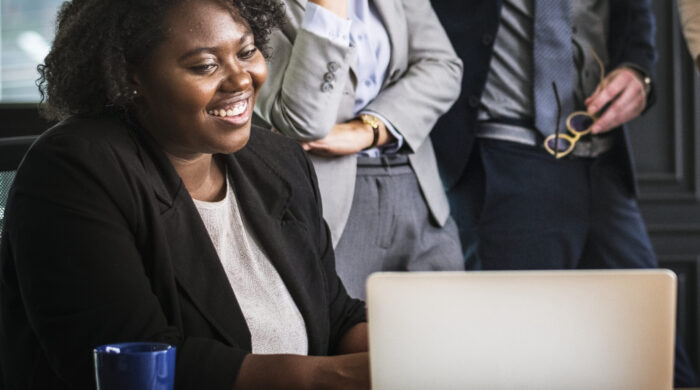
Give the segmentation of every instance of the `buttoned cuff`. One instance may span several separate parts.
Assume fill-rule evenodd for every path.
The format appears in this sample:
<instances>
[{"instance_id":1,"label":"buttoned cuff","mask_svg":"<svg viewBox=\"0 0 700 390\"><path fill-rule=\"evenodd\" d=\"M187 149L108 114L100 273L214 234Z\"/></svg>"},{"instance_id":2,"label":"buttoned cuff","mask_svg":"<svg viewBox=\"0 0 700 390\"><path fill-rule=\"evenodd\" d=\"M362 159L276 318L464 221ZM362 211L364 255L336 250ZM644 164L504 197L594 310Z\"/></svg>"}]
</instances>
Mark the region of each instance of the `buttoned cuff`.
<instances>
[{"instance_id":1,"label":"buttoned cuff","mask_svg":"<svg viewBox=\"0 0 700 390\"><path fill-rule=\"evenodd\" d=\"M325 8L316 4L310 2L307 3L305 13L302 21L301 28L317 35L328 39L340 45L350 46L350 36L351 20L341 18Z\"/></svg>"}]
</instances>

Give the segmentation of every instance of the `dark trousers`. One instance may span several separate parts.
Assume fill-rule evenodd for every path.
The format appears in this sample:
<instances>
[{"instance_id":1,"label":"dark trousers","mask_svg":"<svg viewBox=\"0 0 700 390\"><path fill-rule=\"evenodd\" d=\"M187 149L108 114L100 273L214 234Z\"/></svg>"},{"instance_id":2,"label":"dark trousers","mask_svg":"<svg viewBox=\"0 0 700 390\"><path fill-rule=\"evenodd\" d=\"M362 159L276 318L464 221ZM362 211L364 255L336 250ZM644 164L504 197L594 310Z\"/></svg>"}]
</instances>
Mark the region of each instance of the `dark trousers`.
<instances>
[{"instance_id":1,"label":"dark trousers","mask_svg":"<svg viewBox=\"0 0 700 390\"><path fill-rule=\"evenodd\" d=\"M618 268L656 268L658 264L643 222L638 206L630 189L625 186L624 173L615 159L619 156L614 149L595 159L555 159L542 148L503 141L479 139L476 144L461 180L447 193L453 217L457 223L463 248L466 268L490 270L519 269L595 269ZM696 380L685 352L676 344L675 386L695 386Z\"/></svg>"}]
</instances>

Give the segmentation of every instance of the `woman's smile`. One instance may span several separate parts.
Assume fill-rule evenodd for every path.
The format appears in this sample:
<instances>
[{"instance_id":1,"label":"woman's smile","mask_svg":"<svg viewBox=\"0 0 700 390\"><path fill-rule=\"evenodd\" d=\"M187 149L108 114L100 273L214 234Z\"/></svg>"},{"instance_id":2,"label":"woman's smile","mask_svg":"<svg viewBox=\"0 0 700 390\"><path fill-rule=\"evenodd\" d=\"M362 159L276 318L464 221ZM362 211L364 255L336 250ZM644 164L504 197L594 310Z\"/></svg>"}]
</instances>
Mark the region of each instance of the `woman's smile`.
<instances>
[{"instance_id":1,"label":"woman's smile","mask_svg":"<svg viewBox=\"0 0 700 390\"><path fill-rule=\"evenodd\" d=\"M215 107L207 110L207 113L211 116L216 117L216 120L220 120L235 125L236 127L247 124L251 117L252 112L251 109L253 105L252 99L253 93L246 93L245 95L222 102L218 103Z\"/></svg>"}]
</instances>

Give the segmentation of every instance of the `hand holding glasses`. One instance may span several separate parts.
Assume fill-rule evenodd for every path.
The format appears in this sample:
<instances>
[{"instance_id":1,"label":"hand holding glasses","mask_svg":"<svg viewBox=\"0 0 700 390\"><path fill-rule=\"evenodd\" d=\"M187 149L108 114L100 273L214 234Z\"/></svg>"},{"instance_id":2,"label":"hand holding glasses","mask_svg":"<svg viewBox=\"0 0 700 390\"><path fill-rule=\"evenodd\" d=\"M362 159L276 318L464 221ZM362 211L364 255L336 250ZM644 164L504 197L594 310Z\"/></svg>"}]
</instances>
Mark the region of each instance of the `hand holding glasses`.
<instances>
[{"instance_id":1,"label":"hand holding glasses","mask_svg":"<svg viewBox=\"0 0 700 390\"><path fill-rule=\"evenodd\" d=\"M583 136L591 132L591 127L598 117L598 115L589 113L585 111L576 111L567 116L566 125L569 134L560 134L559 127L559 121L561 117L561 104L555 82L552 84L557 104L557 121L555 134L552 134L545 138L544 146L547 151L558 159L567 155L573 151L576 144ZM600 81L597 86L596 90L601 89L605 74L604 65L595 51L591 47L591 51L600 68Z\"/></svg>"}]
</instances>

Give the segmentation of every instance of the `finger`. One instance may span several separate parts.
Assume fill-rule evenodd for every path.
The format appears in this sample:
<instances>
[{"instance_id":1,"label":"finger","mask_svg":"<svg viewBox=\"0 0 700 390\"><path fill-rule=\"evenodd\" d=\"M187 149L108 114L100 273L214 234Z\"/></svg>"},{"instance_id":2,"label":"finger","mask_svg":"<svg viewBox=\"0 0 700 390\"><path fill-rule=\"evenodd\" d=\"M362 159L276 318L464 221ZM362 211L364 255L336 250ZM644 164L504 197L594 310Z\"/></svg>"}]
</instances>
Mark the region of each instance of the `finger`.
<instances>
[{"instance_id":1,"label":"finger","mask_svg":"<svg viewBox=\"0 0 700 390\"><path fill-rule=\"evenodd\" d=\"M336 156L335 154L324 148L315 148L317 149L313 149L309 150L309 153L314 154L319 156L328 157L332 157Z\"/></svg>"},{"instance_id":2,"label":"finger","mask_svg":"<svg viewBox=\"0 0 700 390\"><path fill-rule=\"evenodd\" d=\"M587 107L590 103L590 102L597 98L602 90L603 90L603 86L602 85L598 85L595 90L589 97L585 99L584 103Z\"/></svg>"},{"instance_id":3,"label":"finger","mask_svg":"<svg viewBox=\"0 0 700 390\"><path fill-rule=\"evenodd\" d=\"M308 148L310 148L306 150L321 149L322 149L326 147L326 145L324 142L318 141L311 141L306 143L305 143Z\"/></svg>"},{"instance_id":4,"label":"finger","mask_svg":"<svg viewBox=\"0 0 700 390\"><path fill-rule=\"evenodd\" d=\"M310 148L309 151L315 154L325 156L334 156L338 154L334 149L336 148L330 143L325 141L327 139L321 139L323 140L309 141L308 144Z\"/></svg>"},{"instance_id":5,"label":"finger","mask_svg":"<svg viewBox=\"0 0 700 390\"><path fill-rule=\"evenodd\" d=\"M590 130L595 134L611 130L633 119L640 114L643 109L645 97L642 91L638 91L633 86L624 90L593 125Z\"/></svg>"},{"instance_id":6,"label":"finger","mask_svg":"<svg viewBox=\"0 0 700 390\"><path fill-rule=\"evenodd\" d=\"M609 84L614 78L615 74L614 73L609 75L597 85L595 90L586 100L585 98L584 104L588 107L591 102L599 100L602 92Z\"/></svg>"},{"instance_id":7,"label":"finger","mask_svg":"<svg viewBox=\"0 0 700 390\"><path fill-rule=\"evenodd\" d=\"M624 90L630 80L624 76L624 73L620 73L613 75L608 84L603 87L594 99L591 99L587 106L588 112L592 114L596 113L602 109L607 104L620 94Z\"/></svg>"}]
</instances>

